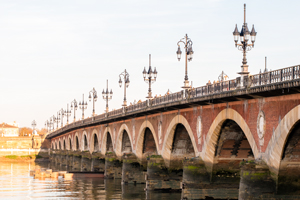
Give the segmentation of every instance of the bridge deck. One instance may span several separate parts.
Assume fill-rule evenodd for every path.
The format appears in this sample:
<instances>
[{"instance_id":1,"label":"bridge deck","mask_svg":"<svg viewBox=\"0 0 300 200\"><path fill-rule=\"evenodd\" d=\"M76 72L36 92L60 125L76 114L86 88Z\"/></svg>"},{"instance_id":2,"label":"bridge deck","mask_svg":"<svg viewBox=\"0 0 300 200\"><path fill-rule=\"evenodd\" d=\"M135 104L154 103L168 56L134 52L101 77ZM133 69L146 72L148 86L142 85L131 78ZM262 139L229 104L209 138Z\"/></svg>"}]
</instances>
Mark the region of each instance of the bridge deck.
<instances>
[{"instance_id":1,"label":"bridge deck","mask_svg":"<svg viewBox=\"0 0 300 200\"><path fill-rule=\"evenodd\" d=\"M181 91L145 101L137 104L125 107L106 113L82 120L74 122L56 130L47 135L48 140L52 138L77 129L113 122L146 115L196 106L223 103L248 99L252 99L266 97L287 95L290 94L299 93L300 89L300 65L295 66L272 71L249 76L244 79L244 87L240 89L240 77L232 80L228 80L211 84L204 86Z\"/></svg>"}]
</instances>

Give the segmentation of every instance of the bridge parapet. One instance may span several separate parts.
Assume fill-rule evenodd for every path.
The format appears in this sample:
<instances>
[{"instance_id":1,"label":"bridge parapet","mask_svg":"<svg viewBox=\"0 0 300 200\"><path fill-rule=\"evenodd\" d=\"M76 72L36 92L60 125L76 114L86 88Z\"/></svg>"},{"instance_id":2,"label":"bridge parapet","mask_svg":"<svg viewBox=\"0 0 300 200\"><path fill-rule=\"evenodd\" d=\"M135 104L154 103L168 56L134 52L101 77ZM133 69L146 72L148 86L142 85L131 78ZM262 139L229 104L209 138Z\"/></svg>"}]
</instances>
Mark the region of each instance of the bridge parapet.
<instances>
[{"instance_id":1,"label":"bridge parapet","mask_svg":"<svg viewBox=\"0 0 300 200\"><path fill-rule=\"evenodd\" d=\"M61 128L55 130L48 134L47 138L50 138L65 131L88 126L92 124L106 123L113 119L116 119L122 117L129 117L133 115L137 115L139 113L151 110L157 110L171 106L173 107L177 105L181 107L189 107L188 104L192 102L200 102L208 99L213 101L218 99L222 96L230 97L243 95L251 93L264 92L277 89L290 88L294 86L299 86L293 82L299 82L300 74L300 65L294 66L257 74L248 76L244 78L244 88L240 88L240 77L230 80L226 80L221 82L207 83L207 85L195 88L186 89L179 92L169 94L151 99L132 105L111 111L107 113L101 114L94 117L88 118L71 123ZM251 91L248 89L254 89Z\"/></svg>"}]
</instances>

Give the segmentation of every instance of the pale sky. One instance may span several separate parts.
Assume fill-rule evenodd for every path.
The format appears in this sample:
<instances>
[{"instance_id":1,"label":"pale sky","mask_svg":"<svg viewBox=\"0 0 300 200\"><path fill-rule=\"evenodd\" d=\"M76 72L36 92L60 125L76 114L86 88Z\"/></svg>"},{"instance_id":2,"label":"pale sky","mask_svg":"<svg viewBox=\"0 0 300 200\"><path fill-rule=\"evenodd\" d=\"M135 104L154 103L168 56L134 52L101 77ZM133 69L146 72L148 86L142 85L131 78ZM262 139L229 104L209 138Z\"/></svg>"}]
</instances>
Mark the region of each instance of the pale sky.
<instances>
[{"instance_id":1,"label":"pale sky","mask_svg":"<svg viewBox=\"0 0 300 200\"><path fill-rule=\"evenodd\" d=\"M250 74L257 74L264 66L266 55L268 68L273 70L300 64L299 54L300 50L300 19L299 15L300 1L296 0L283 1L279 0L247 0L243 1L229 0L191 0L187 1L165 0L113 0L109 1L95 0L46 0L0 0L0 65L1 69L0 78L0 123L4 122L9 123L16 121L20 127L31 127L31 121L36 120L38 128L43 128L45 121L58 112L61 108L66 109L67 105L74 99L81 102L83 93L88 98L88 93L94 86L98 93L98 100L95 105L97 114L103 113L105 109L105 102L102 98L102 91L106 86L106 78L109 82L109 87L114 93L113 98L109 103L110 110L121 108L123 100L123 89L118 86L119 74L126 69L130 75L130 84L127 90L127 97L128 103L146 99L148 86L143 80L142 72L144 67L148 68L148 56L152 54L152 67L156 67L158 73L157 80L153 85L153 94L165 94L169 88L171 92L180 92L184 79L184 59L178 62L176 54L178 41L187 33L193 42L194 57L192 61L188 63L188 72L189 78L195 88L217 79L222 70L232 79L236 78L242 62L242 53L235 48L232 33L236 23L240 31L243 23L243 3L247 4L247 14L246 20L250 30L253 23L257 32L255 47L247 55ZM88 108L85 112L85 116L92 116L92 103L88 102ZM81 116L81 110L77 110L76 115L78 120Z\"/></svg>"}]
</instances>

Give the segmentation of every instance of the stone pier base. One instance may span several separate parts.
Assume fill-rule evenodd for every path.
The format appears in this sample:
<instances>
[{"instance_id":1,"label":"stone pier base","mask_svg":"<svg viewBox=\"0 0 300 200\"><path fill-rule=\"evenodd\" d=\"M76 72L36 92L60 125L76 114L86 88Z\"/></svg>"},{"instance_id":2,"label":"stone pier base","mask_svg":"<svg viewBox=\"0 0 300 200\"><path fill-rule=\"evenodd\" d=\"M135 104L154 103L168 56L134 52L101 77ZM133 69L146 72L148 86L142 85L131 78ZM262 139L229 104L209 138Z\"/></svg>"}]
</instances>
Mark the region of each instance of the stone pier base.
<instances>
[{"instance_id":1,"label":"stone pier base","mask_svg":"<svg viewBox=\"0 0 300 200\"><path fill-rule=\"evenodd\" d=\"M103 158L92 158L92 170L93 172L97 172L104 173L105 171L105 159Z\"/></svg>"},{"instance_id":2,"label":"stone pier base","mask_svg":"<svg viewBox=\"0 0 300 200\"><path fill-rule=\"evenodd\" d=\"M196 197L200 199L205 199L206 196L211 196L211 194L209 194L214 192L214 189L208 189L210 185L210 177L209 173L208 173L204 163L200 158L190 158L192 159L187 159L183 160L183 176L181 184L182 194L182 199L195 199Z\"/></svg>"},{"instance_id":3,"label":"stone pier base","mask_svg":"<svg viewBox=\"0 0 300 200\"><path fill-rule=\"evenodd\" d=\"M73 164L73 155L69 155L68 158L67 163L68 167L72 168Z\"/></svg>"},{"instance_id":4,"label":"stone pier base","mask_svg":"<svg viewBox=\"0 0 300 200\"><path fill-rule=\"evenodd\" d=\"M66 154L62 154L61 157L61 165L63 166L67 166L68 164L67 165L68 157Z\"/></svg>"},{"instance_id":5,"label":"stone pier base","mask_svg":"<svg viewBox=\"0 0 300 200\"><path fill-rule=\"evenodd\" d=\"M105 160L105 170L104 177L108 179L121 179L122 177L122 161L121 161L114 155L107 154Z\"/></svg>"},{"instance_id":6,"label":"stone pier base","mask_svg":"<svg viewBox=\"0 0 300 200\"><path fill-rule=\"evenodd\" d=\"M73 155L73 165L71 170L73 171L80 172L81 170L81 155Z\"/></svg>"},{"instance_id":7,"label":"stone pier base","mask_svg":"<svg viewBox=\"0 0 300 200\"><path fill-rule=\"evenodd\" d=\"M299 183L300 177L300 162L286 162L282 161L280 168L278 177L278 181L277 194L282 195L300 195L300 181Z\"/></svg>"},{"instance_id":8,"label":"stone pier base","mask_svg":"<svg viewBox=\"0 0 300 200\"><path fill-rule=\"evenodd\" d=\"M91 172L92 170L92 159L88 157L82 157L81 164L81 171L84 172Z\"/></svg>"},{"instance_id":9,"label":"stone pier base","mask_svg":"<svg viewBox=\"0 0 300 200\"><path fill-rule=\"evenodd\" d=\"M140 184L142 183L146 183L145 179L146 169L144 169L142 165L141 166L138 160L135 155L131 154L127 155L125 155L123 156L122 175L122 183L132 183L136 184L136 183Z\"/></svg>"},{"instance_id":10,"label":"stone pier base","mask_svg":"<svg viewBox=\"0 0 300 200\"><path fill-rule=\"evenodd\" d=\"M182 179L182 170L174 170L166 168L163 158L160 156L154 155L156 156L151 156L148 161L147 167L146 182L146 190L176 190L180 191L181 190L180 183Z\"/></svg>"},{"instance_id":11,"label":"stone pier base","mask_svg":"<svg viewBox=\"0 0 300 200\"><path fill-rule=\"evenodd\" d=\"M276 189L276 185L274 180L272 179L271 174L268 168L268 166L262 163L251 161L253 162L243 162L241 166L240 178L239 195L239 200L250 200L259 198L261 196L268 194L268 195L273 194L275 194Z\"/></svg>"}]
</instances>

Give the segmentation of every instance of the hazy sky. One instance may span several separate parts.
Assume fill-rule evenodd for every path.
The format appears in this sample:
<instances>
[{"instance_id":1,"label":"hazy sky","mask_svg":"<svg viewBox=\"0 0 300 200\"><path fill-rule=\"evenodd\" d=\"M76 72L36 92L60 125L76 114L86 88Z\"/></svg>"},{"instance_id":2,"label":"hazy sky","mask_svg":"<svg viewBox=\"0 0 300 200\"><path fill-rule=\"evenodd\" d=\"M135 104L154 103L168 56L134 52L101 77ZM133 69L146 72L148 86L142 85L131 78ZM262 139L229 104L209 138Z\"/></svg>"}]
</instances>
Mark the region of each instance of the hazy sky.
<instances>
[{"instance_id":1,"label":"hazy sky","mask_svg":"<svg viewBox=\"0 0 300 200\"><path fill-rule=\"evenodd\" d=\"M300 19L299 15L300 1L296 0L285 1L279 0L248 0L244 1L228 0L193 0L187 1L165 0L113 0L109 1L89 0L80 1L76 0L16 0L10 1L0 0L0 122L11 122L16 121L21 126L31 126L31 122L36 119L38 128L44 127L44 123L61 108L65 108L73 99L82 100L82 93L87 97L90 90L94 87L98 92L98 100L95 105L97 114L103 113L105 109L105 102L102 98L101 92L106 86L106 78L109 82L109 88L114 91L113 99L109 102L110 110L120 108L123 100L123 89L118 86L119 74L126 69L130 75L130 85L127 91L128 103L146 99L148 86L144 83L142 73L144 66L148 67L148 55L152 54L152 67L156 67L158 72L157 80L153 85L153 94L165 94L169 88L172 93L180 90L184 80L184 60L178 61L176 55L178 41L187 33L193 42L194 56L193 61L188 64L188 72L189 78L195 88L217 79L222 70L232 79L236 78L242 62L242 53L235 48L232 33L236 23L240 31L243 21L243 4L247 3L247 22L250 29L254 23L257 34L256 46L247 55L250 73L255 74L264 68L265 55L268 59L268 68L273 70L300 64L299 54L300 50ZM92 115L92 105L89 101L88 108L85 113L86 117ZM81 117L81 110L76 111L77 118Z\"/></svg>"}]
</instances>

